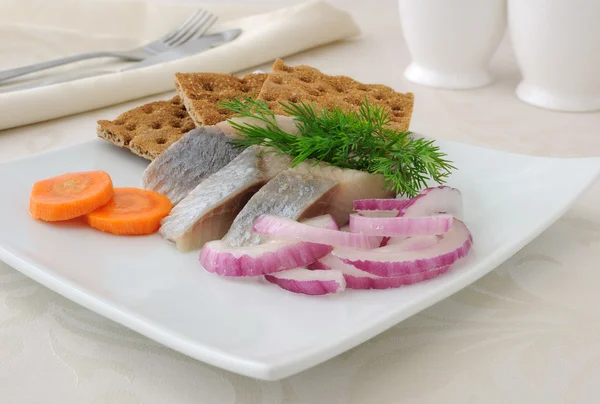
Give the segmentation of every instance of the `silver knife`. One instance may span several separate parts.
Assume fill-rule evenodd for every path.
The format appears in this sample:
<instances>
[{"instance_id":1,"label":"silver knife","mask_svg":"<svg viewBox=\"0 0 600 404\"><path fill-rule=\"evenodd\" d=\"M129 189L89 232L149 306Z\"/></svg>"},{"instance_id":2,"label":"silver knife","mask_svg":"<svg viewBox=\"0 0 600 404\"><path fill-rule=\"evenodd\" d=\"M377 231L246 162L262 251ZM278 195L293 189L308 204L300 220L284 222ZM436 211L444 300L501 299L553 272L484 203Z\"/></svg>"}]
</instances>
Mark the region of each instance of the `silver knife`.
<instances>
[{"instance_id":1,"label":"silver knife","mask_svg":"<svg viewBox=\"0 0 600 404\"><path fill-rule=\"evenodd\" d=\"M232 29L223 32L207 35L195 40L190 41L183 45L168 51L160 53L125 68L117 70L97 71L75 74L56 76L42 81L4 88L0 88L0 93L4 93L40 87L84 78L117 73L133 70L153 65L167 62L200 53L227 43L238 37L242 31L241 29Z\"/></svg>"}]
</instances>

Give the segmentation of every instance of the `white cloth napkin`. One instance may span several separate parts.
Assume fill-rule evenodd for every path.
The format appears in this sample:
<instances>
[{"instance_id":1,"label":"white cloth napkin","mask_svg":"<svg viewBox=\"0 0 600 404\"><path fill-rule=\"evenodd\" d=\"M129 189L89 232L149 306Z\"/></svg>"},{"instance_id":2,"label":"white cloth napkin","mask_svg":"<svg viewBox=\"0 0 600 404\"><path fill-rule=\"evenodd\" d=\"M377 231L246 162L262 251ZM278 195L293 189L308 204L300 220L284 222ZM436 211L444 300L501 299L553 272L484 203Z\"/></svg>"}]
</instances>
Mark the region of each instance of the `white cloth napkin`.
<instances>
[{"instance_id":1,"label":"white cloth napkin","mask_svg":"<svg viewBox=\"0 0 600 404\"><path fill-rule=\"evenodd\" d=\"M180 23L198 7L206 8L219 16L219 21L210 32L215 32L231 28L240 28L244 31L236 40L205 52L169 62L126 72L85 78L74 81L19 91L0 93L0 130L56 118L168 91L174 89L174 72L211 72L234 73L317 46L357 35L361 32L349 14L322 1L316 0L264 13L267 5L184 5L150 4L136 1L26 0L4 0L0 5L0 68L9 68L85 51L131 48L157 38ZM89 63L60 69L62 73L90 67ZM105 69L116 64L107 62L100 67L96 63L92 69Z\"/></svg>"}]
</instances>

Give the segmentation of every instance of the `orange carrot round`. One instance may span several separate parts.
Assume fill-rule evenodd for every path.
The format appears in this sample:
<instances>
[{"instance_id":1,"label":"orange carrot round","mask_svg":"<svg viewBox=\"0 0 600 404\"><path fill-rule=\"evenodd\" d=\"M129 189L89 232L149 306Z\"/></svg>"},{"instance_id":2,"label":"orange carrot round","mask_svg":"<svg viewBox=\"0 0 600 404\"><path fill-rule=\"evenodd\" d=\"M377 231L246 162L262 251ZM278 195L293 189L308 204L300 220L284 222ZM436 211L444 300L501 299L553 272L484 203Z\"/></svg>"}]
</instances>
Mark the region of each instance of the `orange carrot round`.
<instances>
[{"instance_id":1,"label":"orange carrot round","mask_svg":"<svg viewBox=\"0 0 600 404\"><path fill-rule=\"evenodd\" d=\"M115 188L114 196L107 204L96 210L86 215L87 222L92 227L102 231L120 235L143 235L153 233L159 229L161 219L168 215L172 209L172 205L169 199L165 196L153 191L136 188Z\"/></svg>"},{"instance_id":2,"label":"orange carrot round","mask_svg":"<svg viewBox=\"0 0 600 404\"><path fill-rule=\"evenodd\" d=\"M64 174L39 181L34 184L30 196L30 213L33 218L48 221L59 221L71 219L87 214L106 204L113 196L113 185L110 175L103 171L88 171L86 172L77 172Z\"/></svg>"}]
</instances>

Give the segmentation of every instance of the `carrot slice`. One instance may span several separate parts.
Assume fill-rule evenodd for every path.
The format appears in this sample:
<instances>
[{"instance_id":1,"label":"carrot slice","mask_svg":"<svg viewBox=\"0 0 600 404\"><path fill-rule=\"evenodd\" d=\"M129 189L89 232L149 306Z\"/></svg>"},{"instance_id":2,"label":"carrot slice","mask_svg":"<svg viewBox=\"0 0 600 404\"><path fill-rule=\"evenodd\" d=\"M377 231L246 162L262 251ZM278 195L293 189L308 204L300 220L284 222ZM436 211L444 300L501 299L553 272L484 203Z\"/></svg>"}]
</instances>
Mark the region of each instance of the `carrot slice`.
<instances>
[{"instance_id":1,"label":"carrot slice","mask_svg":"<svg viewBox=\"0 0 600 404\"><path fill-rule=\"evenodd\" d=\"M172 208L172 204L166 196L153 191L136 188L114 188L115 193L113 197L108 203L97 210L86 215L87 221L90 226L99 230L119 235L143 235L153 233L159 229L161 219L168 215Z\"/></svg>"},{"instance_id":2,"label":"carrot slice","mask_svg":"<svg viewBox=\"0 0 600 404\"><path fill-rule=\"evenodd\" d=\"M103 171L80 172L68 173L42 180L34 183L30 196L30 213L33 218L48 221L59 221L66 220L81 216L91 212L106 204L113 196L113 187L111 177Z\"/></svg>"}]
</instances>

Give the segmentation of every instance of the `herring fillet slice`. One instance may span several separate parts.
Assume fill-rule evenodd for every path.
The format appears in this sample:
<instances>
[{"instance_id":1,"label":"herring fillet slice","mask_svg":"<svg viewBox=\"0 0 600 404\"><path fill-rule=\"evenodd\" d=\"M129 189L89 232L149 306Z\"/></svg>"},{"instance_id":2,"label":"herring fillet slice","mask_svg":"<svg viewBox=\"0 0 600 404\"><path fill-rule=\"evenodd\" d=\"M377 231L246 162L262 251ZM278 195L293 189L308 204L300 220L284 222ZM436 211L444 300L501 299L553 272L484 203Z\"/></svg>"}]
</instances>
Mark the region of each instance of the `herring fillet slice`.
<instances>
[{"instance_id":1,"label":"herring fillet slice","mask_svg":"<svg viewBox=\"0 0 600 404\"><path fill-rule=\"evenodd\" d=\"M159 155L154 161L149 164L142 176L142 187L162 194L168 197L175 206L184 198L200 183L207 177L225 166L241 153L242 149L236 147L229 142L236 134L228 133L216 126L206 126L197 128L189 132Z\"/></svg>"},{"instance_id":2,"label":"herring fillet slice","mask_svg":"<svg viewBox=\"0 0 600 404\"><path fill-rule=\"evenodd\" d=\"M339 183L334 180L297 174L293 169L288 169L275 177L260 189L248 202L236 217L232 224L230 229L223 239L228 245L236 247L255 245L260 243L260 235L253 233L252 229L256 219L263 214L268 214L280 216L295 220L300 220L324 214L332 195Z\"/></svg>"},{"instance_id":3,"label":"herring fillet slice","mask_svg":"<svg viewBox=\"0 0 600 404\"><path fill-rule=\"evenodd\" d=\"M264 148L253 146L245 150L227 165L205 179L180 202L162 222L160 233L164 238L175 243L179 250L186 251L201 248L206 242L223 238L236 216L253 194L268 181L281 172L289 167L292 158L271 153L265 155Z\"/></svg>"},{"instance_id":4,"label":"herring fillet slice","mask_svg":"<svg viewBox=\"0 0 600 404\"><path fill-rule=\"evenodd\" d=\"M243 246L257 244L260 240L259 236L252 233L252 229L255 221L260 215L268 215L279 216L294 220L298 220L321 214L331 214L339 225L346 223L353 208L354 199L391 197L394 193L386 189L384 180L382 176L351 169L344 169L323 163L315 164L313 160L303 162L294 167L281 173L254 195L233 222L230 230L223 240L234 246ZM302 195L311 192L318 196L319 192L311 188L319 184L324 185L329 180L330 188L326 198L311 199L310 194ZM287 187L285 179L294 178L294 183L292 188ZM294 198L298 200L290 205Z\"/></svg>"},{"instance_id":5,"label":"herring fillet slice","mask_svg":"<svg viewBox=\"0 0 600 404\"><path fill-rule=\"evenodd\" d=\"M308 160L293 168L298 173L331 179L340 183L333 195L326 213L331 214L335 219L339 226L344 225L349 220L349 215L353 210L353 204L355 200L371 198L390 198L395 196L395 193L387 188L385 184L385 180L383 176L358 170L341 168L325 163L320 163L315 165L313 160ZM268 211L264 214L270 214Z\"/></svg>"}]
</instances>

